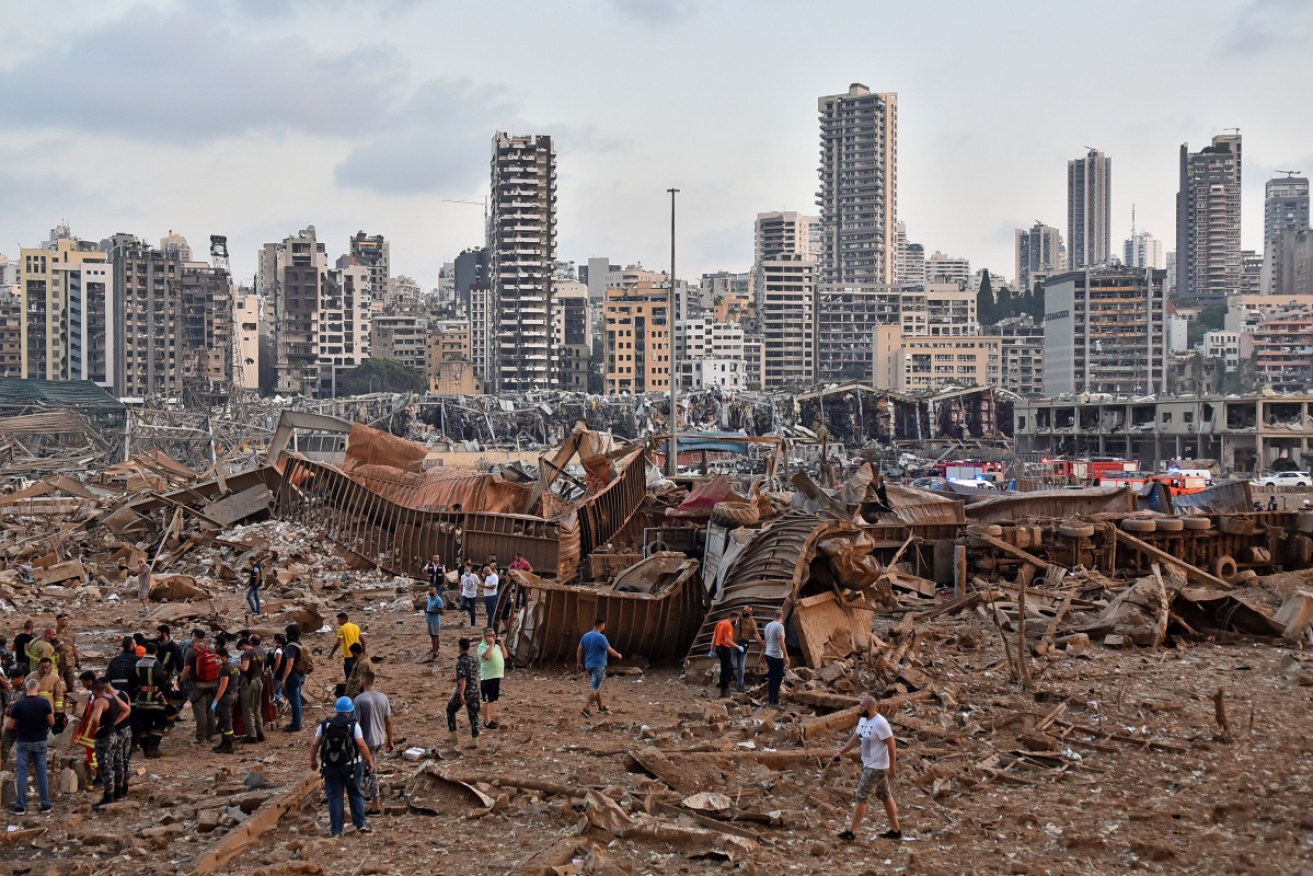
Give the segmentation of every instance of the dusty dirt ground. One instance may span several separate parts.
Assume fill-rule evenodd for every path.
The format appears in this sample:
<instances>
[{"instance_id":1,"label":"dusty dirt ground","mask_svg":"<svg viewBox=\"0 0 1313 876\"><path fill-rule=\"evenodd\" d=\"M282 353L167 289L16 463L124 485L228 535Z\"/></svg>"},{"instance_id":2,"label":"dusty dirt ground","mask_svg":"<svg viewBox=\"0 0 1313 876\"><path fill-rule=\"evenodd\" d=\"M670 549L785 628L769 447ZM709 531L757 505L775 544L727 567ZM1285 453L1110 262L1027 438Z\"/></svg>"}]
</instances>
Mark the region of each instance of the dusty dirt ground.
<instances>
[{"instance_id":1,"label":"dusty dirt ground","mask_svg":"<svg viewBox=\"0 0 1313 876\"><path fill-rule=\"evenodd\" d=\"M1313 873L1313 760L1307 755L1313 693L1303 655L1265 645L1186 645L1159 650L1086 647L1049 664L1036 660L1036 692L1025 694L1009 675L996 628L969 614L932 621L922 632L921 668L951 693L891 713L900 744L897 794L907 840L896 842L875 838L887 825L877 803L855 844L840 843L859 769L856 759L827 768L821 758L847 735L836 730L799 743L800 724L819 711L788 700L779 714L763 709L764 689L752 687L720 709L703 707L714 687L688 683L668 667L609 678L610 716L582 717L586 680L567 666L509 670L496 731L486 731L473 750L463 712L459 739L448 738L444 715L458 635L470 633L449 613L439 662L429 663L421 613L388 609L399 591L378 580L372 589L338 594L330 604L352 606L379 663L380 688L393 699L398 747L437 748L441 767L463 778L530 780L579 789L576 796L514 789L492 814L455 793L439 816L414 812L401 795L417 765L395 755L381 760L386 813L371 818L372 834L330 839L322 793L317 793L219 871L227 873L511 873L535 853L571 835L599 848L605 864L581 864L578 873L1037 873ZM193 744L190 714L165 741L163 759L135 758L132 798L94 814L92 791L58 797L53 815L3 815L8 829L46 828L43 834L0 846L4 874L186 873L236 825L234 801L256 813L307 776L311 733L270 732L268 742L225 757ZM659 805L698 791L726 792L745 810L774 813L779 826L741 821L734 828L756 838L757 849L728 863L677 841L617 838L587 822L582 801L585 788L600 790L634 813L648 808L672 825L681 818ZM96 601L73 613L84 664L101 669L122 633L155 626L132 607ZM307 727L322 716L341 665L322 656L307 686ZM663 783L634 767L626 750L704 751L672 760ZM776 769L753 760L753 750L821 752ZM242 625L240 590L234 583L215 600L234 630ZM1224 739L1215 719L1214 693L1224 689L1233 739ZM249 792L241 783L254 770L270 787ZM319 633L308 640L326 655L333 637ZM1052 743L1026 746L1037 725ZM4 615L5 632L16 631L21 614ZM879 618L876 633L899 617Z\"/></svg>"}]
</instances>

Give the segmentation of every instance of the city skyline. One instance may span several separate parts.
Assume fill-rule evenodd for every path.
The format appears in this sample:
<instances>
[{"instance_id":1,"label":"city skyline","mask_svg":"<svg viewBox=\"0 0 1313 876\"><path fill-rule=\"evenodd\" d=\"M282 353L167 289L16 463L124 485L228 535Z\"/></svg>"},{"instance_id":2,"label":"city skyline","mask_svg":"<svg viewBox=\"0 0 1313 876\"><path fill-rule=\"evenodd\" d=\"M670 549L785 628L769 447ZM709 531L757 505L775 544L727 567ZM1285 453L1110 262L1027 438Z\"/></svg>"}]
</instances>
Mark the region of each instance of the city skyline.
<instances>
[{"instance_id":1,"label":"city skyline","mask_svg":"<svg viewBox=\"0 0 1313 876\"><path fill-rule=\"evenodd\" d=\"M504 13L410 0L331 6L332 16L292 0L282 3L231 2L207 11L176 3L107 3L74 20L50 19L38 3L17 3L6 16L15 42L0 70L12 111L0 139L0 253L35 245L60 220L88 239L125 231L152 239L177 230L196 245L213 233L228 235L236 278L249 283L259 247L312 223L333 250L361 228L392 241L394 271L433 286L439 265L484 240L479 206L446 202L482 197L494 131L549 134L557 141L560 167L560 257L581 262L594 254L662 269L668 258L667 186L680 186L681 276L752 266L754 217L762 211L815 211L818 98L858 82L899 95L899 220L907 222L908 239L1006 274L1013 264L1013 230L1040 220L1059 227L1065 214L1065 161L1092 145L1117 161L1111 213L1112 241L1125 239L1134 202L1138 228L1173 241L1177 151L1238 125L1246 139L1243 248L1263 247L1263 184L1278 169L1313 171L1313 120L1293 115L1271 82L1289 74L1313 31L1313 8L1287 0L1136 7L1137 34L1178 47L1173 57L1149 58L1119 32L1116 2L1102 24L1058 8L1039 21L1018 4L1000 11L956 5L952 30L910 10L878 10L881 24L906 31L875 59L860 38L825 26L836 16L877 14L853 3L818 4L790 26L790 49L810 62L779 80L774 55L724 45L727 32L749 45L778 21L768 6L730 3L708 8L685 2L598 2ZM1015 31L1037 46L1064 39L1100 53L1107 112L1036 100L1004 50ZM645 47L665 50L674 41L682 63L660 77L627 61ZM496 27L502 49L494 72L474 40L433 37ZM1075 69L1054 69L1041 86L1055 96L1088 77ZM935 36L934 53L917 47L916 35ZM1026 106L1046 105L1044 117L1025 116ZM557 51L542 62L542 34Z\"/></svg>"}]
</instances>

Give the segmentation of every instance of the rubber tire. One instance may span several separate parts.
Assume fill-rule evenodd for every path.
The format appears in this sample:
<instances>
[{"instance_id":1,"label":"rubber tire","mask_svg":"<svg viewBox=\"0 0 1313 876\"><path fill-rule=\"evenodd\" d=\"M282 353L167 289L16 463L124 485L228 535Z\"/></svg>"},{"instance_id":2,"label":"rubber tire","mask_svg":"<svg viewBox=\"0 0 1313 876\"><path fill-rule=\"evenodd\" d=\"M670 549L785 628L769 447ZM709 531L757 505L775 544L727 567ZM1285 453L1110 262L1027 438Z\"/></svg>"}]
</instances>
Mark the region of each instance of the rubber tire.
<instances>
[{"instance_id":1,"label":"rubber tire","mask_svg":"<svg viewBox=\"0 0 1313 876\"><path fill-rule=\"evenodd\" d=\"M1184 525L1181 519L1176 517L1164 517L1155 520L1156 531L1161 532L1179 532L1184 529Z\"/></svg>"},{"instance_id":2,"label":"rubber tire","mask_svg":"<svg viewBox=\"0 0 1313 876\"><path fill-rule=\"evenodd\" d=\"M750 502L721 502L713 507L711 516L713 521L720 523L727 523L732 525L749 526L757 524L760 520L760 512L755 504Z\"/></svg>"},{"instance_id":3,"label":"rubber tire","mask_svg":"<svg viewBox=\"0 0 1313 876\"><path fill-rule=\"evenodd\" d=\"M1204 531L1211 530L1212 526L1211 520L1206 517L1182 517L1181 521L1185 530L1190 531Z\"/></svg>"},{"instance_id":4,"label":"rubber tire","mask_svg":"<svg viewBox=\"0 0 1313 876\"><path fill-rule=\"evenodd\" d=\"M1223 555L1214 561L1211 568L1212 574L1216 577L1226 581L1237 574L1238 568L1235 560L1228 555Z\"/></svg>"},{"instance_id":5,"label":"rubber tire","mask_svg":"<svg viewBox=\"0 0 1313 876\"><path fill-rule=\"evenodd\" d=\"M1093 536L1095 532L1095 526L1087 524L1064 524L1059 527L1059 534L1065 537L1072 538L1088 538Z\"/></svg>"},{"instance_id":6,"label":"rubber tire","mask_svg":"<svg viewBox=\"0 0 1313 876\"><path fill-rule=\"evenodd\" d=\"M1124 531L1132 533L1151 533L1156 531L1157 525L1155 521L1150 519L1136 518L1126 518L1121 521L1121 527Z\"/></svg>"},{"instance_id":7,"label":"rubber tire","mask_svg":"<svg viewBox=\"0 0 1313 876\"><path fill-rule=\"evenodd\" d=\"M668 545L658 539L647 546L647 556L652 556L657 553L667 552L670 550Z\"/></svg>"}]
</instances>

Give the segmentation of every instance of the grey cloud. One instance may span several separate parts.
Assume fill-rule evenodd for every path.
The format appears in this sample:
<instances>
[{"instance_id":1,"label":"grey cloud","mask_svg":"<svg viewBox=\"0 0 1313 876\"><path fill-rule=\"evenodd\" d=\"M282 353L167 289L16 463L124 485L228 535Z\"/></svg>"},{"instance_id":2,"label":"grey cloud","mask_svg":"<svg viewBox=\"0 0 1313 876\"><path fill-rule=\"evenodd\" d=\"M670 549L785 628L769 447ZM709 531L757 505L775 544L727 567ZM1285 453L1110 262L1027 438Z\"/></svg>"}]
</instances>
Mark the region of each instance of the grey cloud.
<instances>
[{"instance_id":1,"label":"grey cloud","mask_svg":"<svg viewBox=\"0 0 1313 876\"><path fill-rule=\"evenodd\" d=\"M303 9L316 13L326 9L333 10L350 9L358 13L363 6L373 6L377 11L385 14L404 12L427 4L431 0L237 0L237 10L253 17L270 19L291 17Z\"/></svg>"},{"instance_id":2,"label":"grey cloud","mask_svg":"<svg viewBox=\"0 0 1313 876\"><path fill-rule=\"evenodd\" d=\"M75 215L73 208L83 204L83 193L75 182L58 174L0 170L0 203L5 204L5 212L12 216L25 215L30 216L41 214L51 227L63 218Z\"/></svg>"},{"instance_id":3,"label":"grey cloud","mask_svg":"<svg viewBox=\"0 0 1313 876\"><path fill-rule=\"evenodd\" d=\"M406 104L387 117L378 129L384 133L352 150L334 171L339 185L371 189L385 194L430 193L466 193L487 187L491 140L497 129L516 134L541 133L553 135L558 150L571 154L619 152L628 147L629 140L608 136L592 125L534 124L523 119L520 106L504 87L476 86L466 80L432 80L423 84Z\"/></svg>"},{"instance_id":4,"label":"grey cloud","mask_svg":"<svg viewBox=\"0 0 1313 876\"><path fill-rule=\"evenodd\" d=\"M1247 58L1275 49L1291 47L1307 48L1313 40L1313 4L1305 0L1253 0L1238 14L1233 30L1223 41L1222 48L1226 54Z\"/></svg>"},{"instance_id":5,"label":"grey cloud","mask_svg":"<svg viewBox=\"0 0 1313 876\"><path fill-rule=\"evenodd\" d=\"M379 136L352 150L334 171L339 185L371 189L388 194L423 192L464 193L481 188L487 179L492 136L497 129L516 129L517 107L502 87L476 87L468 81L432 80L422 85L405 105L385 119Z\"/></svg>"},{"instance_id":6,"label":"grey cloud","mask_svg":"<svg viewBox=\"0 0 1313 876\"><path fill-rule=\"evenodd\" d=\"M624 16L646 23L666 25L678 22L692 16L696 9L692 0L609 0L614 9Z\"/></svg>"},{"instance_id":7,"label":"grey cloud","mask_svg":"<svg viewBox=\"0 0 1313 876\"><path fill-rule=\"evenodd\" d=\"M381 117L399 80L386 52L359 48L334 54L318 52L300 37L260 42L217 31L213 22L190 14L166 15L138 6L108 26L76 36L54 50L37 54L0 73L0 92L11 96L11 126L113 134L147 141L192 144L224 137L297 131L341 135L368 128Z\"/></svg>"}]
</instances>

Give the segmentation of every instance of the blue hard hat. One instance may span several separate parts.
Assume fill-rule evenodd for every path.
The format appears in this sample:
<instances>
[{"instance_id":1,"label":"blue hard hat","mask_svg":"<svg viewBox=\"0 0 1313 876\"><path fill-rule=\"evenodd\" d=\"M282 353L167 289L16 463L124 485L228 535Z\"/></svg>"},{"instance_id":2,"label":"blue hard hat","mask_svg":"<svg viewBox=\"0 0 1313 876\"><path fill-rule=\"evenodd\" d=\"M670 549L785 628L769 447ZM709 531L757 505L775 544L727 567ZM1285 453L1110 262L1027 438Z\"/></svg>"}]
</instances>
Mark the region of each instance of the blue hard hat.
<instances>
[{"instance_id":1,"label":"blue hard hat","mask_svg":"<svg viewBox=\"0 0 1313 876\"><path fill-rule=\"evenodd\" d=\"M349 713L354 711L354 704L352 699L343 695L342 697L338 698L335 705L335 710L340 713Z\"/></svg>"}]
</instances>

